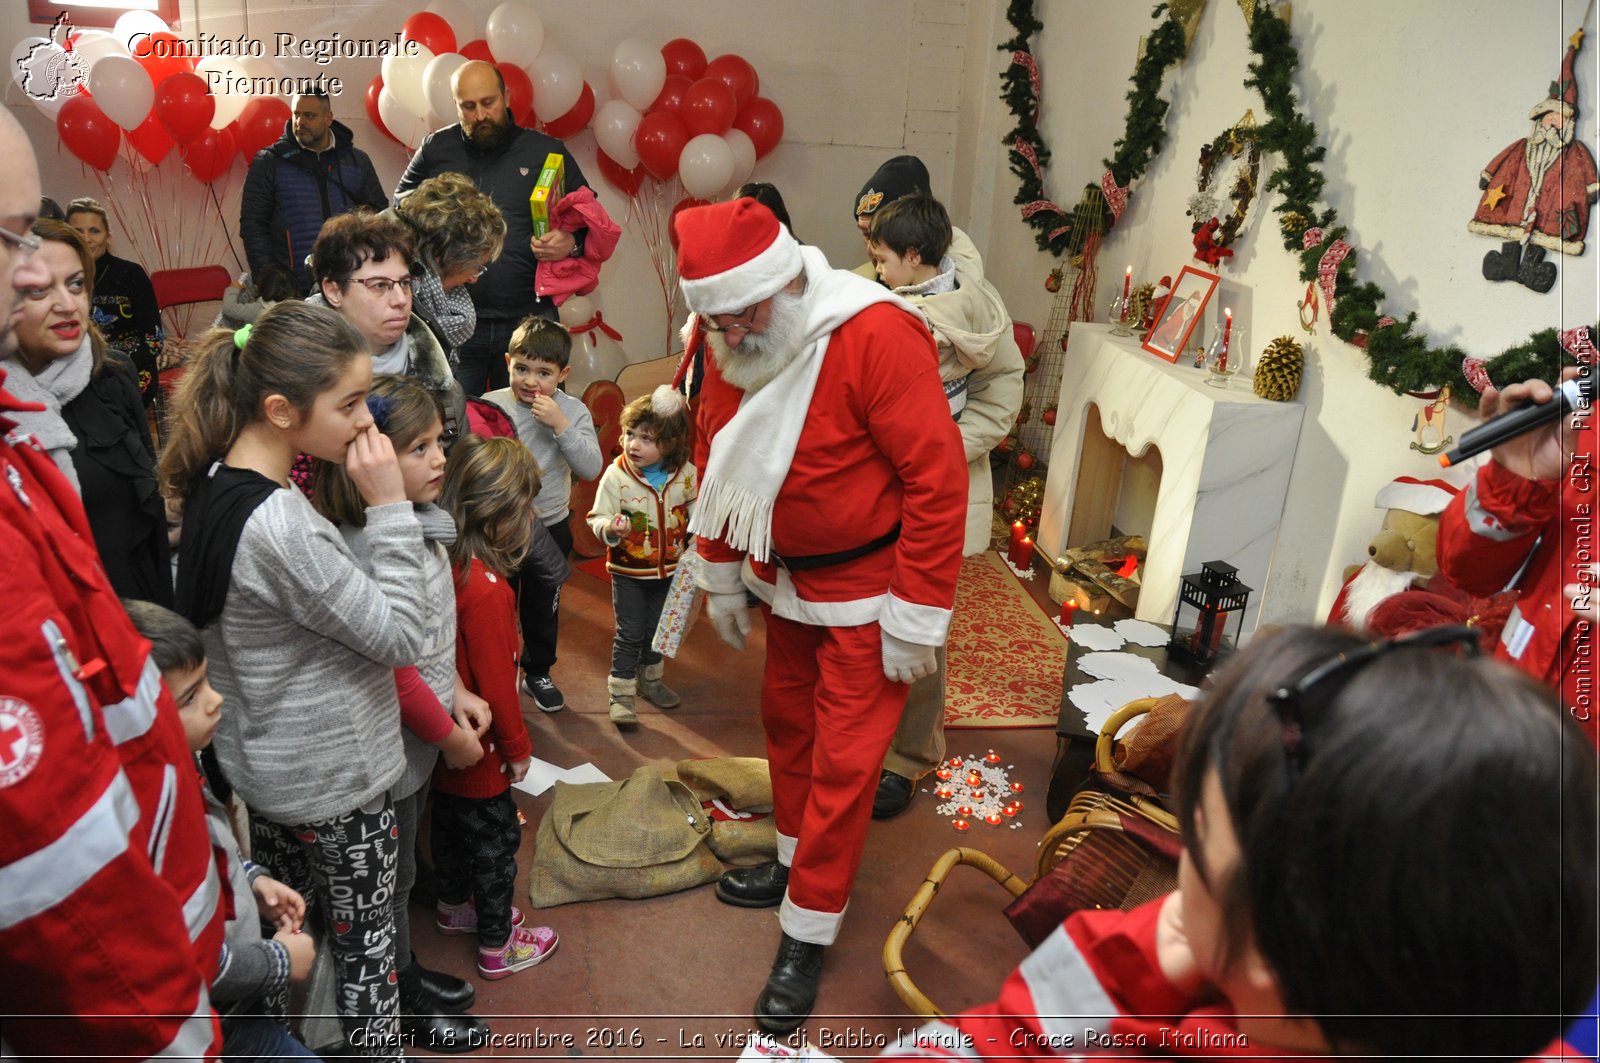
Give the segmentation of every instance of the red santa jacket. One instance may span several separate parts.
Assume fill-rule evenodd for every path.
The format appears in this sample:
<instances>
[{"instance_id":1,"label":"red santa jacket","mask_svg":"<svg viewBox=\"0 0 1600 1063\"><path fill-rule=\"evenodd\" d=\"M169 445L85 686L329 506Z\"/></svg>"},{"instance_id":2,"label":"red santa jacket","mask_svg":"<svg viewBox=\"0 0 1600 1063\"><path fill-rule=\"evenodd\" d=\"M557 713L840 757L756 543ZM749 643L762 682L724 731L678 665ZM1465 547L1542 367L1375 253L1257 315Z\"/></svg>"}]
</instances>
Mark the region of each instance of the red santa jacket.
<instances>
[{"instance_id":1,"label":"red santa jacket","mask_svg":"<svg viewBox=\"0 0 1600 1063\"><path fill-rule=\"evenodd\" d=\"M1516 581L1517 602L1503 628L1495 654L1560 692L1565 711L1582 726L1591 741L1600 747L1600 729L1595 718L1596 635L1587 621L1577 619L1563 593L1564 584L1578 582L1578 565L1594 559L1593 453L1584 453L1575 460L1565 481L1529 481L1491 460L1484 464L1469 487L1454 499L1441 517L1437 547L1439 569L1454 585L1476 595L1490 595Z\"/></svg>"},{"instance_id":2,"label":"red santa jacket","mask_svg":"<svg viewBox=\"0 0 1600 1063\"><path fill-rule=\"evenodd\" d=\"M1156 923L1164 897L1127 912L1100 910L1074 913L1006 979L997 1001L924 1026L881 1057L976 1061L1028 1059L1173 1058L1237 1058L1261 1061L1293 1058L1299 1063L1319 1063L1315 1057L1276 1050L1242 1035L1227 1004L1199 1002L1174 988L1160 970L1156 952ZM1573 1051L1557 1040L1539 1058L1564 1058Z\"/></svg>"},{"instance_id":3,"label":"red santa jacket","mask_svg":"<svg viewBox=\"0 0 1600 1063\"><path fill-rule=\"evenodd\" d=\"M0 386L0 463L7 484L0 486L0 584L7 589L0 617L0 908L0 990L8 1017L0 1034L9 1051L119 1058L216 1056L221 1035L206 992L219 963L229 898L208 836L202 799L176 708L102 570L81 504L64 476L30 440L15 438L6 411L27 408Z\"/></svg>"},{"instance_id":4,"label":"red santa jacket","mask_svg":"<svg viewBox=\"0 0 1600 1063\"><path fill-rule=\"evenodd\" d=\"M506 580L474 557L465 576L457 586L457 671L466 688L489 703L493 722L481 739L486 754L474 765L463 769L449 769L441 758L435 770L433 785L441 792L461 797L484 798L498 795L509 789L504 764L531 756L531 742L521 712L517 683L518 638L515 597Z\"/></svg>"},{"instance_id":5,"label":"red santa jacket","mask_svg":"<svg viewBox=\"0 0 1600 1063\"><path fill-rule=\"evenodd\" d=\"M793 573L772 561L751 563L754 591L781 616L804 624L853 627L878 620L891 635L916 644L939 645L945 640L963 545L967 481L963 446L940 383L934 341L921 319L893 304L879 303L862 310L832 332L791 465L773 506L772 548L781 558L828 554L855 548L901 528L893 544L843 563ZM723 379L712 357L706 357L704 384L697 400L696 468L706 469L718 430L736 413L744 393ZM720 541L703 536L696 542L707 564L737 564L745 557Z\"/></svg>"}]
</instances>

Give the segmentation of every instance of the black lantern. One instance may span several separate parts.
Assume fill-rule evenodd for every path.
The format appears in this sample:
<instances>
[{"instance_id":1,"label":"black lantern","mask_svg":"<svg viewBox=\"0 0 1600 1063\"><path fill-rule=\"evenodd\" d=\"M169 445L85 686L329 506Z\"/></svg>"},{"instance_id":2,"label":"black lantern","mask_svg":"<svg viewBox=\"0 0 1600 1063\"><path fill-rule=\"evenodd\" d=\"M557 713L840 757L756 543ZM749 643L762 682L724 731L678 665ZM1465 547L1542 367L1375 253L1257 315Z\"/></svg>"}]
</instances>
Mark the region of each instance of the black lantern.
<instances>
[{"instance_id":1,"label":"black lantern","mask_svg":"<svg viewBox=\"0 0 1600 1063\"><path fill-rule=\"evenodd\" d=\"M1243 612L1252 589L1238 581L1236 567L1220 561L1203 562L1201 572L1182 575L1179 600L1172 627L1169 654L1196 665L1208 665L1234 648L1242 635ZM1225 637L1230 618L1235 625L1231 645Z\"/></svg>"}]
</instances>

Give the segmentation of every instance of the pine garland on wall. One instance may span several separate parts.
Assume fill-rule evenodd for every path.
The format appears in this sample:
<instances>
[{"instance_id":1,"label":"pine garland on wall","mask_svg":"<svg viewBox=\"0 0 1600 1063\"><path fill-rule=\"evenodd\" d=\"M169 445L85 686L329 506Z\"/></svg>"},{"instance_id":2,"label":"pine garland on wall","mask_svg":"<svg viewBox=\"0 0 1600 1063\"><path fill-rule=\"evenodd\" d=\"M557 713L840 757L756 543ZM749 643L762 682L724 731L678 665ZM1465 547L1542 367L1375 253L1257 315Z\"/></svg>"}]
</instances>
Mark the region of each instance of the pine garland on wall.
<instances>
[{"instance_id":1,"label":"pine garland on wall","mask_svg":"<svg viewBox=\"0 0 1600 1063\"><path fill-rule=\"evenodd\" d=\"M1260 93L1269 120L1257 132L1261 148L1279 154L1279 165L1265 185L1268 192L1278 192L1277 210L1286 249L1300 258L1300 279L1321 287L1333 335L1366 350L1369 378L1398 394L1450 387L1455 398L1475 408L1479 392L1490 383L1501 386L1532 377L1554 380L1563 366L1576 364L1575 351L1592 358L1592 340L1600 328L1544 329L1488 358L1474 358L1455 344L1431 348L1413 310L1399 320L1380 310L1387 294L1375 283L1356 279L1357 250L1346 241L1347 228L1337 224L1337 210L1321 201L1326 181L1320 167L1326 155L1315 126L1296 106L1292 81L1300 60L1285 20L1259 1L1247 18L1251 51L1255 56L1244 84ZM1157 24L1133 73L1124 130L1099 186L1087 185L1084 199L1102 198L1092 216L1080 205L1067 212L1048 199L1044 187L1050 152L1039 130L1040 76L1030 41L1043 27L1032 0L1010 0L1007 17L1017 34L999 47L1013 56L1002 76L1002 95L1017 121L1006 138L1010 167L1020 181L1016 201L1041 250L1066 258L1080 254L1088 237L1104 235L1121 213L1130 189L1165 145L1166 102L1157 95L1166 70L1185 56L1189 44L1182 24L1166 3L1156 4L1151 15Z\"/></svg>"}]
</instances>

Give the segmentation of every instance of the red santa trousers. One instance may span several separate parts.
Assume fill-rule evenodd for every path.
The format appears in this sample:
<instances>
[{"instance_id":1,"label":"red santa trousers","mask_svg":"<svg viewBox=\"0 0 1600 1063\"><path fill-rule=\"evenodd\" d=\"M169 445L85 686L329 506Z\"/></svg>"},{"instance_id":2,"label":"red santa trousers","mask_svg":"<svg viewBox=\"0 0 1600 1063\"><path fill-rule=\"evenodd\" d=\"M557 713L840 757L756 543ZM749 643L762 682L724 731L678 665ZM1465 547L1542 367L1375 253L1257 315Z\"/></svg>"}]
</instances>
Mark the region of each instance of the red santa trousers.
<instances>
[{"instance_id":1,"label":"red santa trousers","mask_svg":"<svg viewBox=\"0 0 1600 1063\"><path fill-rule=\"evenodd\" d=\"M761 712L766 735L780 860L790 867L787 892L779 914L784 932L799 940L828 946L836 937L862 855L882 760L900 719L909 687L884 676L879 624L833 627L808 625L777 617L763 604L767 628L767 654L761 694Z\"/></svg>"}]
</instances>

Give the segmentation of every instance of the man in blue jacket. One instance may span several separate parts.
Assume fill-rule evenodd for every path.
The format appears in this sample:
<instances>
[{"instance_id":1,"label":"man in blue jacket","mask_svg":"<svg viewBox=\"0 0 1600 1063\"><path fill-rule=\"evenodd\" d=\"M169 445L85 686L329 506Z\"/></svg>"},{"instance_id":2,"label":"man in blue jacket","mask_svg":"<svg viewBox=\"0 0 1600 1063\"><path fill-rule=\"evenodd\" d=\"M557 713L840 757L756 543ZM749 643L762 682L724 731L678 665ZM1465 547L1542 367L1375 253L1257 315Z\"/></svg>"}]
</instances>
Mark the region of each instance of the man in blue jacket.
<instances>
[{"instance_id":1,"label":"man in blue jacket","mask_svg":"<svg viewBox=\"0 0 1600 1063\"><path fill-rule=\"evenodd\" d=\"M351 129L334 120L330 98L324 94L299 94L292 99L293 112L280 140L256 154L250 166L241 197L240 232L252 274L258 281L269 271L283 271L293 276L297 295L304 296L310 288L311 277L305 261L326 219L366 206L377 212L386 209L389 203L368 154L354 147Z\"/></svg>"},{"instance_id":2,"label":"man in blue jacket","mask_svg":"<svg viewBox=\"0 0 1600 1063\"><path fill-rule=\"evenodd\" d=\"M582 255L585 230L571 232L552 230L543 237L534 237L529 199L548 154L559 153L564 157L564 192L588 186L577 162L559 139L516 125L509 112L503 78L493 64L469 60L451 78L460 122L429 134L413 157L395 189L397 201L427 179L449 171L464 174L499 207L508 226L502 254L470 289L478 320L474 336L459 348L457 378L468 396L504 388L509 384L505 358L512 332L524 317L534 313L553 320L558 316L553 301L536 293L537 263Z\"/></svg>"}]
</instances>

